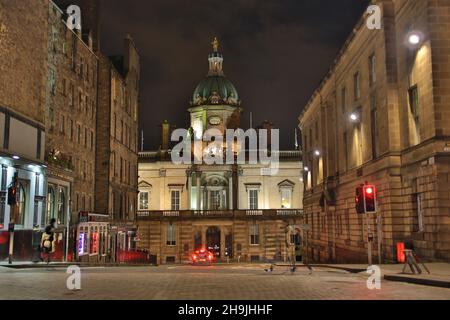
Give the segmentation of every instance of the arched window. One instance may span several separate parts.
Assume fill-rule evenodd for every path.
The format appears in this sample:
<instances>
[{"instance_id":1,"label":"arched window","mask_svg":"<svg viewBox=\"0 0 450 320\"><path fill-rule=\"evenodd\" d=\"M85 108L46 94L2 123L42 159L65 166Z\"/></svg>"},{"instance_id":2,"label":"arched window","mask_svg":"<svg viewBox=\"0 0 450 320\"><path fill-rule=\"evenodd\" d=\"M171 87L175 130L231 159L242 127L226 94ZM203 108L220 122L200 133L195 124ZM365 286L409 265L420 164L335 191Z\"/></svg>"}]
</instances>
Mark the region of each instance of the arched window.
<instances>
[{"instance_id":1,"label":"arched window","mask_svg":"<svg viewBox=\"0 0 450 320\"><path fill-rule=\"evenodd\" d=\"M55 218L55 191L53 186L49 186L48 188L47 199L47 224L53 218Z\"/></svg>"},{"instance_id":2,"label":"arched window","mask_svg":"<svg viewBox=\"0 0 450 320\"><path fill-rule=\"evenodd\" d=\"M19 183L18 190L19 191L17 196L18 208L18 219L17 224L21 225L25 225L26 207L26 196L25 189L22 184L23 183Z\"/></svg>"},{"instance_id":3,"label":"arched window","mask_svg":"<svg viewBox=\"0 0 450 320\"><path fill-rule=\"evenodd\" d=\"M66 197L64 188L59 188L58 207L58 220L57 218L58 225L64 225L66 221Z\"/></svg>"}]
</instances>

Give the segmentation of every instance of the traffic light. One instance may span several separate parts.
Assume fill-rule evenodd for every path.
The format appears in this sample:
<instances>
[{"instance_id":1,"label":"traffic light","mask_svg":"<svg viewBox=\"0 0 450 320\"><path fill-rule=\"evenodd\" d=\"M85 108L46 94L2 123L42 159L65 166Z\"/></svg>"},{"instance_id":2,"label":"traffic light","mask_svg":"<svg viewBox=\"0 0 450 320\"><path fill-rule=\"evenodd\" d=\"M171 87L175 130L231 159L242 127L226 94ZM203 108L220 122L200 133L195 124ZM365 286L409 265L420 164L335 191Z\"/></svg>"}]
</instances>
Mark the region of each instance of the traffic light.
<instances>
[{"instance_id":1,"label":"traffic light","mask_svg":"<svg viewBox=\"0 0 450 320\"><path fill-rule=\"evenodd\" d=\"M8 188L8 205L13 206L17 204L17 197L16 199L17 188L14 186L12 186Z\"/></svg>"},{"instance_id":2,"label":"traffic light","mask_svg":"<svg viewBox=\"0 0 450 320\"><path fill-rule=\"evenodd\" d=\"M372 185L366 184L356 188L356 193L355 202L356 210L358 214L371 213L376 213L377 209L376 188Z\"/></svg>"},{"instance_id":3,"label":"traffic light","mask_svg":"<svg viewBox=\"0 0 450 320\"><path fill-rule=\"evenodd\" d=\"M364 193L364 194L365 213L376 213L377 209L376 196L376 188L372 185L366 185L363 187Z\"/></svg>"},{"instance_id":4,"label":"traffic light","mask_svg":"<svg viewBox=\"0 0 450 320\"><path fill-rule=\"evenodd\" d=\"M365 213L364 198L364 191L362 186L361 186L356 189L356 195L355 200L356 210L358 214L362 214Z\"/></svg>"}]
</instances>

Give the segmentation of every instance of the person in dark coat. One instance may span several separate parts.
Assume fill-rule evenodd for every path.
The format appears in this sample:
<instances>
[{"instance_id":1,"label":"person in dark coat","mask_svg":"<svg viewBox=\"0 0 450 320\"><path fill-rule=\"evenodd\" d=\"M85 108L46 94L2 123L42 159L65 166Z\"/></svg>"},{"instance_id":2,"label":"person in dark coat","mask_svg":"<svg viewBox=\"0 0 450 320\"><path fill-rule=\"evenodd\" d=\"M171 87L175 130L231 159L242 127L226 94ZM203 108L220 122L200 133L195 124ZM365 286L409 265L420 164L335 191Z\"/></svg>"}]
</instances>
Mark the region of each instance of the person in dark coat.
<instances>
[{"instance_id":1,"label":"person in dark coat","mask_svg":"<svg viewBox=\"0 0 450 320\"><path fill-rule=\"evenodd\" d=\"M51 259L51 254L55 252L55 238L56 220L53 218L48 226L47 225L43 234L42 233L41 244L41 250L43 254L43 259L41 260L47 259L47 264L49 264Z\"/></svg>"}]
</instances>

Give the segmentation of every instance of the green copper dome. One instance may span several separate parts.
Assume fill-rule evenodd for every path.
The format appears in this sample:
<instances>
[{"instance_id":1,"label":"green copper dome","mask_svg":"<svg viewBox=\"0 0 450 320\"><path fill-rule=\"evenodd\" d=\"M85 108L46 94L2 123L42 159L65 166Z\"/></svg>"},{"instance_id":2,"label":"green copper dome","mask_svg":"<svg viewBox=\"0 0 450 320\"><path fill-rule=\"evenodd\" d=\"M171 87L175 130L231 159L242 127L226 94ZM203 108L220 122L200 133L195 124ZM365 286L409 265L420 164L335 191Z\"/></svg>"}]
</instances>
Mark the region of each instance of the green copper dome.
<instances>
[{"instance_id":1,"label":"green copper dome","mask_svg":"<svg viewBox=\"0 0 450 320\"><path fill-rule=\"evenodd\" d=\"M223 105L238 106L240 105L239 96L235 87L224 75L223 70L223 55L218 50L220 45L216 37L212 43L214 52L210 54L208 58L209 66L209 71L207 77L199 83L193 94L191 105L195 106L210 105Z\"/></svg>"},{"instance_id":2,"label":"green copper dome","mask_svg":"<svg viewBox=\"0 0 450 320\"><path fill-rule=\"evenodd\" d=\"M200 82L200 83L195 90L193 96L192 104L197 106L202 105L212 105L216 104L235 105L239 105L239 96L237 91L233 84L228 79L223 76L215 75L217 76L209 76Z\"/></svg>"}]
</instances>

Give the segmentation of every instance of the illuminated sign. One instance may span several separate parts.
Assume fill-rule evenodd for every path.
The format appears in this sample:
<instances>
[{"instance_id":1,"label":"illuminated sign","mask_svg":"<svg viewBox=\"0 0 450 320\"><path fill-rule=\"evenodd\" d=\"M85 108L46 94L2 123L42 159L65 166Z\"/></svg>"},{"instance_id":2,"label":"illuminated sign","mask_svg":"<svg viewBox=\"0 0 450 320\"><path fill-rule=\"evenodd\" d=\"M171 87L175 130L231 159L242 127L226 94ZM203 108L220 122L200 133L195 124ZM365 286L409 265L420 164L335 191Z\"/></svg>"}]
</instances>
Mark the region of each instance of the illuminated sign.
<instances>
[{"instance_id":1,"label":"illuminated sign","mask_svg":"<svg viewBox=\"0 0 450 320\"><path fill-rule=\"evenodd\" d=\"M85 251L84 245L85 243L85 235L84 233L80 233L78 243L78 253L79 255L83 255Z\"/></svg>"}]
</instances>

